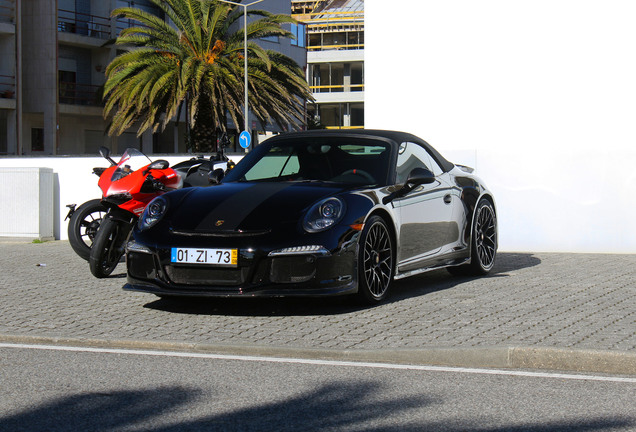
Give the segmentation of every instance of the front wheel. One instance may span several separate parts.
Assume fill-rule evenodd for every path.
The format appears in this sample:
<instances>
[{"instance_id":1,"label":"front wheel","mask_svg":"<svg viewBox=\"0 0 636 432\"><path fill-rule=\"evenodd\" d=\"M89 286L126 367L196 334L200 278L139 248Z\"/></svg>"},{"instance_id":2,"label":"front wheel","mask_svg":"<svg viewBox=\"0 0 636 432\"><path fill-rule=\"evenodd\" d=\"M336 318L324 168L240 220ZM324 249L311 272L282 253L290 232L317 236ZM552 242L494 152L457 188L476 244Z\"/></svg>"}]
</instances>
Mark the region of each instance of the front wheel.
<instances>
[{"instance_id":1,"label":"front wheel","mask_svg":"<svg viewBox=\"0 0 636 432\"><path fill-rule=\"evenodd\" d=\"M89 260L91 247L101 222L107 210L105 206L102 204L100 199L93 199L81 205L72 215L69 221L68 228L68 233L69 243L78 256L85 260Z\"/></svg>"},{"instance_id":2,"label":"front wheel","mask_svg":"<svg viewBox=\"0 0 636 432\"><path fill-rule=\"evenodd\" d=\"M393 279L394 259L392 239L386 224L380 216L372 216L365 224L360 237L358 261L358 296L361 301L368 304L378 303L387 297L392 279Z\"/></svg>"},{"instance_id":3,"label":"front wheel","mask_svg":"<svg viewBox=\"0 0 636 432\"><path fill-rule=\"evenodd\" d=\"M98 278L104 278L109 276L116 267L124 252L124 248L131 226L125 223L107 217L104 218L96 235L90 251L89 264L91 273Z\"/></svg>"}]
</instances>

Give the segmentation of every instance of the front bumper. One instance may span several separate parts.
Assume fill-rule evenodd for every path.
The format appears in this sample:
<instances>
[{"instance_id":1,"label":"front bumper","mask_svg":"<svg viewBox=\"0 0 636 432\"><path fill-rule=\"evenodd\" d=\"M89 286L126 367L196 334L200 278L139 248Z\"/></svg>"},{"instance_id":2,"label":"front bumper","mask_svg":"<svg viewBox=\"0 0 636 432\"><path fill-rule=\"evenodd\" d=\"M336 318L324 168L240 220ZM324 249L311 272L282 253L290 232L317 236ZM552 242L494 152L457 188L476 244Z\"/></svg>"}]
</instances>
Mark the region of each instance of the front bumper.
<instances>
[{"instance_id":1,"label":"front bumper","mask_svg":"<svg viewBox=\"0 0 636 432\"><path fill-rule=\"evenodd\" d=\"M234 267L224 267L209 265L171 263L170 247L150 247L132 241L126 250L127 282L123 288L130 291L146 292L161 296L232 297L241 296L321 296L351 294L357 292L357 242L349 241L334 250L305 251L294 249L287 251L263 249L250 247L238 248L238 265Z\"/></svg>"}]
</instances>

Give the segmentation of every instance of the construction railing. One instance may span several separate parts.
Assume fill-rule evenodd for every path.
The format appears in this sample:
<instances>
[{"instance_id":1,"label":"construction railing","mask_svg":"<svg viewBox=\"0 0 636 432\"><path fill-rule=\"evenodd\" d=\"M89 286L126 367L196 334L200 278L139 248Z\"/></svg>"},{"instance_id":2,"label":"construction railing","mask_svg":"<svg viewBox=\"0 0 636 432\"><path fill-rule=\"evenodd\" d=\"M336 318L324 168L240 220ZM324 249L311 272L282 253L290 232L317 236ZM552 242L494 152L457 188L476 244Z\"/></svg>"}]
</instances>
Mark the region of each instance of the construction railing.
<instances>
[{"instance_id":1,"label":"construction railing","mask_svg":"<svg viewBox=\"0 0 636 432\"><path fill-rule=\"evenodd\" d=\"M66 10L58 9L58 32L66 32L104 39L109 39L111 36L111 29L110 18Z\"/></svg>"},{"instance_id":2,"label":"construction railing","mask_svg":"<svg viewBox=\"0 0 636 432\"><path fill-rule=\"evenodd\" d=\"M335 45L331 44L332 45L322 44L312 44L310 40L307 45L306 49L310 51L323 50L349 50L364 49L364 44L339 44Z\"/></svg>"},{"instance_id":3,"label":"construction railing","mask_svg":"<svg viewBox=\"0 0 636 432\"><path fill-rule=\"evenodd\" d=\"M308 51L327 50L353 50L364 49L364 11L342 11L340 12L325 12L306 14L302 20L300 16L296 17L307 25L307 42L306 47Z\"/></svg>"},{"instance_id":4,"label":"construction railing","mask_svg":"<svg viewBox=\"0 0 636 432\"><path fill-rule=\"evenodd\" d=\"M311 91L314 93L323 93L342 92L346 91L357 92L364 91L364 84L352 84L348 86L340 84L342 85L326 85L310 86Z\"/></svg>"},{"instance_id":5,"label":"construction railing","mask_svg":"<svg viewBox=\"0 0 636 432\"><path fill-rule=\"evenodd\" d=\"M84 105L98 106L102 105L102 86L59 81L59 102L63 104Z\"/></svg>"}]
</instances>

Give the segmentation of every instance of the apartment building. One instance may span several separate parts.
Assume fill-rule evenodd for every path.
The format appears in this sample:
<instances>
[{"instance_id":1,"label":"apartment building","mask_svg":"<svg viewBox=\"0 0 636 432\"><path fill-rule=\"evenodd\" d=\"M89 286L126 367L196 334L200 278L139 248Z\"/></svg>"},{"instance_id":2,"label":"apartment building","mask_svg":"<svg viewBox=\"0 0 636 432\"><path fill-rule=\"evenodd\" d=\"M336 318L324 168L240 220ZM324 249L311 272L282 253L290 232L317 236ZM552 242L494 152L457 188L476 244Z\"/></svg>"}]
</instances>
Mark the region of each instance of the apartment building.
<instances>
[{"instance_id":1,"label":"apartment building","mask_svg":"<svg viewBox=\"0 0 636 432\"><path fill-rule=\"evenodd\" d=\"M16 67L15 56L16 34L16 6L14 0L0 0L0 154L7 154L9 147L9 142L15 142L16 136Z\"/></svg>"},{"instance_id":2,"label":"apartment building","mask_svg":"<svg viewBox=\"0 0 636 432\"><path fill-rule=\"evenodd\" d=\"M103 118L102 92L106 67L117 54L118 48L106 42L114 39L122 29L136 23L112 16L110 12L119 7L134 6L164 18L162 12L148 0L0 0L0 154L17 155L63 155L96 154L99 147L103 145L118 153L129 147L139 148L148 153L169 153L186 152L186 135L184 114L178 123L174 118L162 133L147 132L138 138L135 127L118 137L107 136L108 119ZM258 41L266 48L276 50L291 57L304 69L306 63L306 50L295 42L281 38L269 38ZM264 0L256 8L276 13L289 13L291 8L290 0ZM250 119L255 132L260 125ZM277 131L275 126L267 126L268 130Z\"/></svg>"},{"instance_id":3,"label":"apartment building","mask_svg":"<svg viewBox=\"0 0 636 432\"><path fill-rule=\"evenodd\" d=\"M292 0L292 16L305 25L307 56L307 78L315 99L315 104L308 106L308 114L323 126L329 128L364 128L364 0Z\"/></svg>"}]
</instances>

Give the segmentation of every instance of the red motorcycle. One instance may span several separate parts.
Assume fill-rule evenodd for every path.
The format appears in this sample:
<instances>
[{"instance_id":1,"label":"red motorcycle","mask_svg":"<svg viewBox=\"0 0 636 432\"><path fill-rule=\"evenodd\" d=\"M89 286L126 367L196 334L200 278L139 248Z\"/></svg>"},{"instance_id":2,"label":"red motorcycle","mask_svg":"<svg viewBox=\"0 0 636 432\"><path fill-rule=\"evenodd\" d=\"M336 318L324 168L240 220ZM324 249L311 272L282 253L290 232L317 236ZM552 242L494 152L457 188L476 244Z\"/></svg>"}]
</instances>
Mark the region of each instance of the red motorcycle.
<instances>
[{"instance_id":1,"label":"red motorcycle","mask_svg":"<svg viewBox=\"0 0 636 432\"><path fill-rule=\"evenodd\" d=\"M77 255L88 261L90 256L91 248L100 225L108 209L102 202L102 199L92 199L82 204L78 207L74 204L67 205L69 211L65 219L69 219L67 232L70 245ZM212 174L220 168L225 171L231 169L235 164L224 154L223 146L230 142L221 140L218 153L208 158L201 156L196 156L178 163L172 167L183 178L183 187L202 186L208 186L216 180ZM110 180L117 164L110 156L110 152L105 146L98 151L111 165L111 169L106 175ZM92 172L100 178L109 168L101 167L95 167Z\"/></svg>"},{"instance_id":2,"label":"red motorcycle","mask_svg":"<svg viewBox=\"0 0 636 432\"><path fill-rule=\"evenodd\" d=\"M132 228L148 203L158 195L182 186L182 178L175 170L169 167L169 163L164 160L151 161L147 156L135 149L127 149L117 164L106 169L100 177L98 184L104 195L101 203L107 210L100 223L90 248L89 261L91 273L98 278L103 278L109 276L115 268L123 255L126 243ZM99 150L105 158L109 159L108 150L104 148Z\"/></svg>"}]
</instances>

